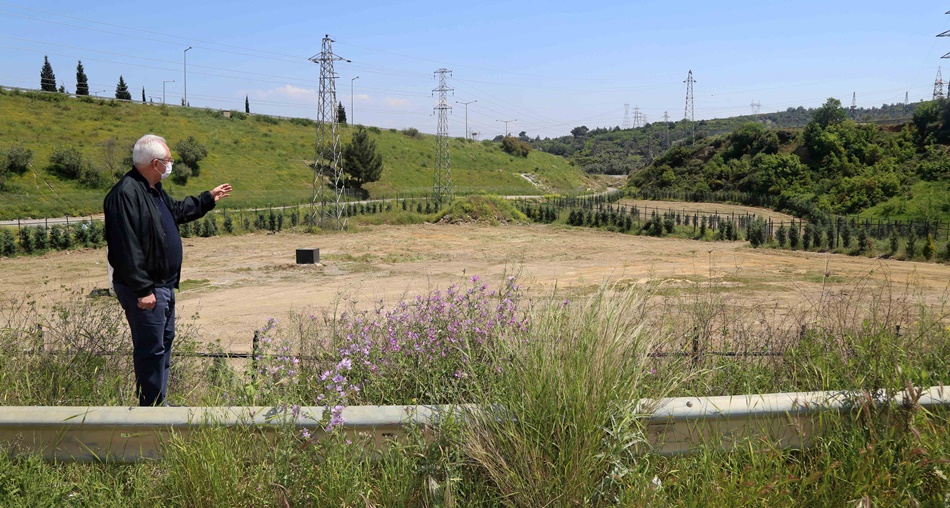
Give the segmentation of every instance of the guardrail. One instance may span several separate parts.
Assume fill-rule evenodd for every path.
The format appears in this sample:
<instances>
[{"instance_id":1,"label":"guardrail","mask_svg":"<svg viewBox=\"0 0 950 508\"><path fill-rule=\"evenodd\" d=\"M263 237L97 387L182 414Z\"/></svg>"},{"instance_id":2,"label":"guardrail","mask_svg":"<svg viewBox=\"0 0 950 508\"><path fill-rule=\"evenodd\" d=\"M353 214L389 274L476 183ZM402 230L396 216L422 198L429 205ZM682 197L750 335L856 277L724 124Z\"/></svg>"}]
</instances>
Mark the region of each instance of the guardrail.
<instances>
[{"instance_id":1,"label":"guardrail","mask_svg":"<svg viewBox=\"0 0 950 508\"><path fill-rule=\"evenodd\" d=\"M0 413L0 445L22 454L40 454L49 460L86 462L95 461L131 462L162 457L164 445L174 433L182 436L208 426L240 427L255 426L272 435L282 426L293 425L299 430L307 429L316 437L322 433L321 419L326 407L304 407L294 414L286 408L272 407L68 407L7 406ZM648 417L647 430L648 451L665 455L686 453L704 446L729 451L750 441L765 439L784 448L806 448L821 429L819 415L851 408L862 394L825 391L706 397L682 397L661 399ZM385 449L391 441L404 439L409 425L438 425L440 416L447 411L475 411L475 406L354 406L343 409L343 432L370 436L376 450ZM915 402L923 407L950 406L950 386L935 386L921 391ZM891 399L892 403L910 403L906 393Z\"/></svg>"}]
</instances>

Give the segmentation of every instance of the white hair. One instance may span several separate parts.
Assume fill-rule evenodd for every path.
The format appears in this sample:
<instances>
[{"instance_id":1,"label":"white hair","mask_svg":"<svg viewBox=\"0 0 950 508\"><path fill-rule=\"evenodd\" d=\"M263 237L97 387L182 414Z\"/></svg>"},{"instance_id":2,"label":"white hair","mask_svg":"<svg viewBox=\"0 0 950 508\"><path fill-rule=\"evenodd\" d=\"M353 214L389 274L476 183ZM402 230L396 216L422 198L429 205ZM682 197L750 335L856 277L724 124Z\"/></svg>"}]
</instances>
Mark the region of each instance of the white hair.
<instances>
[{"instance_id":1,"label":"white hair","mask_svg":"<svg viewBox=\"0 0 950 508\"><path fill-rule=\"evenodd\" d=\"M146 165L155 159L162 159L166 157L165 147L161 144L167 144L164 138L153 134L146 134L136 141L133 147L132 157L133 165L137 167Z\"/></svg>"}]
</instances>

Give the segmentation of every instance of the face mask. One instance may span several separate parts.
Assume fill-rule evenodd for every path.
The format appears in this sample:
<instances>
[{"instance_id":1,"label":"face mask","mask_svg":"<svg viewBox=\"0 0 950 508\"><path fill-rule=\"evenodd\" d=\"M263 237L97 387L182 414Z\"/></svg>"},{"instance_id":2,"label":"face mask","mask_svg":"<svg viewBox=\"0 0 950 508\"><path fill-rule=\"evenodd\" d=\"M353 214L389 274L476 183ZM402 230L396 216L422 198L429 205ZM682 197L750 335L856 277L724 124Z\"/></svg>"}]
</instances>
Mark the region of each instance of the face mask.
<instances>
[{"instance_id":1,"label":"face mask","mask_svg":"<svg viewBox=\"0 0 950 508\"><path fill-rule=\"evenodd\" d=\"M167 178L172 174L172 163L170 162L164 163L163 161L163 163L165 170L163 174L161 176L161 180L165 180Z\"/></svg>"}]
</instances>

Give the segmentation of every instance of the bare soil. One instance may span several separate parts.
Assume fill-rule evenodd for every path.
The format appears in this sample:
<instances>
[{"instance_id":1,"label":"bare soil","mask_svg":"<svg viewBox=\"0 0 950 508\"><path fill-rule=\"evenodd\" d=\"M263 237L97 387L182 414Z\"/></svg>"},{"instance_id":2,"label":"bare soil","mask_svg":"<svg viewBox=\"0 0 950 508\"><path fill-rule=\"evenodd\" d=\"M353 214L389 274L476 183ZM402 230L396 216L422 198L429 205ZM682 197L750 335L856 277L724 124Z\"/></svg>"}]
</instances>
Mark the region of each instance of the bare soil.
<instances>
[{"instance_id":1,"label":"bare soil","mask_svg":"<svg viewBox=\"0 0 950 508\"><path fill-rule=\"evenodd\" d=\"M747 242L711 242L626 235L586 229L539 225L426 225L362 227L358 232L320 235L286 233L184 239L185 259L177 311L183 321L194 315L204 340L219 340L234 351L249 350L253 332L271 317L283 317L291 308L319 313L342 301L354 301L367 308L381 299L390 304L401 298L463 282L477 274L493 285L509 274L518 274L530 295L546 295L556 290L568 296L589 292L606 281L630 284L652 281L676 290L716 285L738 306L766 306L781 311L814 304L829 291L849 291L856 279L911 289L920 300L932 303L944 302L950 279L950 265L909 262L829 254L750 248ZM28 294L44 301L77 297L68 289L81 289L84 295L93 289L107 287L105 249L50 253L39 257L0 258L0 307ZM321 265L295 265L295 248L320 248Z\"/></svg>"}]
</instances>

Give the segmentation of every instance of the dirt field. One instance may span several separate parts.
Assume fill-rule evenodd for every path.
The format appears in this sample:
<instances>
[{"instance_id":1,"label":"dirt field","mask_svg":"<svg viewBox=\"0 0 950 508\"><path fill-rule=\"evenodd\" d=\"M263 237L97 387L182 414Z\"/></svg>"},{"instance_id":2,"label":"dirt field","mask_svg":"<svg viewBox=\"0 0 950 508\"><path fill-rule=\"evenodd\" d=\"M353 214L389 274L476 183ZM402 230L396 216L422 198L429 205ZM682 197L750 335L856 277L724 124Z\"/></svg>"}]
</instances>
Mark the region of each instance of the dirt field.
<instances>
[{"instance_id":1,"label":"dirt field","mask_svg":"<svg viewBox=\"0 0 950 508\"><path fill-rule=\"evenodd\" d=\"M262 326L269 317L282 317L291 309L311 308L318 313L340 298L356 299L366 308L379 298L391 303L404 296L412 296L479 275L494 286L505 273L519 272L530 294L549 294L555 287L569 295L589 291L605 281L637 282L657 279L668 287L687 288L711 282L726 290L737 305L766 305L779 310L811 305L830 289L846 290L855 279L866 277L875 284L888 280L899 287L913 287L927 302L940 302L948 291L950 265L902 262L847 256L750 248L746 242L704 242L636 236L548 226L427 225L367 227L353 233L316 236L286 233L185 239L185 257L178 311L183 320L197 312L197 323L205 340L217 339L237 352L249 349L253 330ZM50 253L42 257L0 258L0 305L29 293L46 301L66 297L65 288L106 288L105 249L89 251ZM320 248L321 265L295 265L295 248Z\"/></svg>"}]
</instances>

